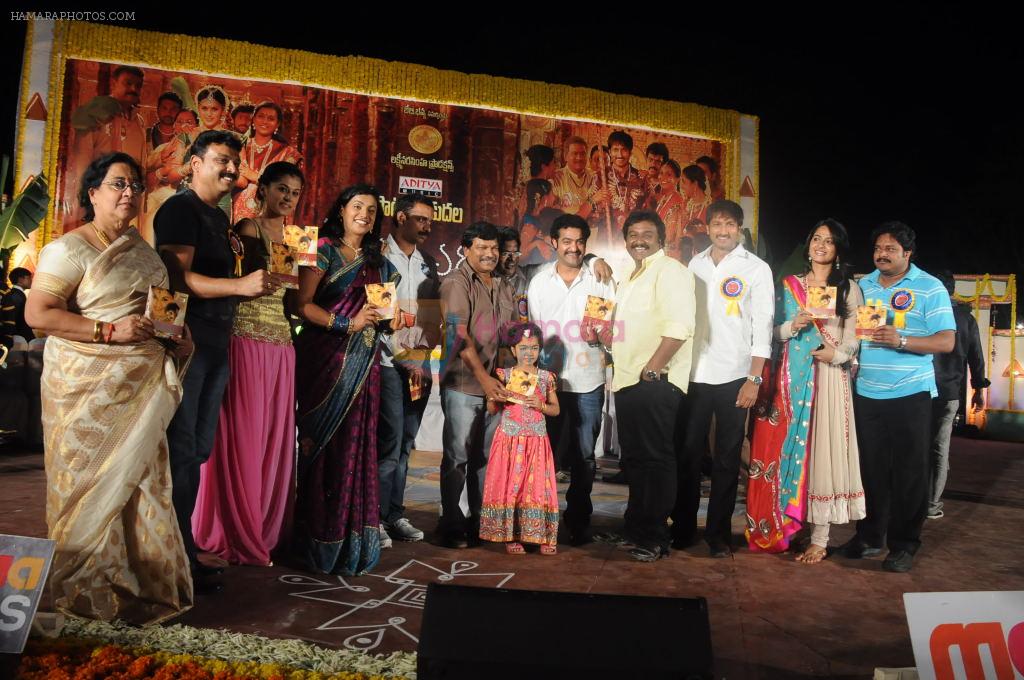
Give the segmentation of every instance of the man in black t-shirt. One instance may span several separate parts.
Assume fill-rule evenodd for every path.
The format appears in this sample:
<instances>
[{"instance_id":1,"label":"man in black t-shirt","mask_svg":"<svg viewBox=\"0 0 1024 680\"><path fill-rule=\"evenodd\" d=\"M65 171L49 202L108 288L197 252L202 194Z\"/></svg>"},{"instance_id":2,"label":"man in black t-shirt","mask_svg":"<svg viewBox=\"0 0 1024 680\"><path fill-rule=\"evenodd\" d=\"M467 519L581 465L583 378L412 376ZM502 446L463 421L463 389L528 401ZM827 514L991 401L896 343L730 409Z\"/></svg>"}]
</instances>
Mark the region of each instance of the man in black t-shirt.
<instances>
[{"instance_id":1,"label":"man in black t-shirt","mask_svg":"<svg viewBox=\"0 0 1024 680\"><path fill-rule=\"evenodd\" d=\"M238 298L254 298L274 292L280 285L266 270L258 270L242 277L233 278L236 254L229 237L230 223L226 214L216 206L230 192L238 175L241 145L235 134L224 131L207 131L198 136L189 151L190 186L167 200L155 215L154 226L157 248L168 269L175 290L190 294L185 320L191 331L195 350L183 383L183 400L168 428L174 505L198 593L207 593L219 591L223 585L206 579L222 571L198 563L191 525L191 519L198 491L200 468L211 454L221 402L229 375L228 346Z\"/></svg>"}]
</instances>

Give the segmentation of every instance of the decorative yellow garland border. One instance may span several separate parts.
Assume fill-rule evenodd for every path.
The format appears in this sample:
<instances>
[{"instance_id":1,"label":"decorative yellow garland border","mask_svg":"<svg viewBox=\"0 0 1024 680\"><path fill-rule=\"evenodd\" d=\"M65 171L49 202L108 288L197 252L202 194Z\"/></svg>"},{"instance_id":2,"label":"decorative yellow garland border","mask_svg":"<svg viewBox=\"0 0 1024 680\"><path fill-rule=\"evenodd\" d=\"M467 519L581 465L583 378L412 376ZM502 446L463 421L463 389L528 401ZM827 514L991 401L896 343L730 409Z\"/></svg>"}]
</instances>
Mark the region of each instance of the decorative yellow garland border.
<instances>
[{"instance_id":1,"label":"decorative yellow garland border","mask_svg":"<svg viewBox=\"0 0 1024 680\"><path fill-rule=\"evenodd\" d=\"M1002 296L996 295L993 287L991 275L987 274L975 280L975 293L972 297L954 293L953 299L959 302L971 304L974 309L975 320L980 320L981 298L988 296L993 303L1011 303L1011 324L1015 324L1017 315L1016 276L1012 274L1007 277L1005 292ZM1010 378L1009 382L1007 407L1006 412L1017 413L1024 412L1014 408L1015 379ZM1010 334L1010 366L1014 365L1016 358L1016 334ZM989 332L988 337L986 358L992 358L992 333Z\"/></svg>"},{"instance_id":2,"label":"decorative yellow garland border","mask_svg":"<svg viewBox=\"0 0 1024 680\"><path fill-rule=\"evenodd\" d=\"M534 115L660 130L723 142L729 159L724 180L729 197L738 197L742 179L740 167L740 113L735 111L627 95L611 94L592 89L444 70L429 67L362 57L337 57L296 50L259 46L237 41L166 34L79 22L55 22L48 102L49 117L44 148L44 167L52 186L56 186L65 66L68 59L86 59L130 64L173 71L187 71L243 79L285 82L371 95L501 110ZM39 248L49 239L56 210L51 210L43 229ZM759 119L749 115L756 122L755 144L759 142ZM754 227L757 227L757 199L755 195ZM27 58L22 83L28 76Z\"/></svg>"}]
</instances>

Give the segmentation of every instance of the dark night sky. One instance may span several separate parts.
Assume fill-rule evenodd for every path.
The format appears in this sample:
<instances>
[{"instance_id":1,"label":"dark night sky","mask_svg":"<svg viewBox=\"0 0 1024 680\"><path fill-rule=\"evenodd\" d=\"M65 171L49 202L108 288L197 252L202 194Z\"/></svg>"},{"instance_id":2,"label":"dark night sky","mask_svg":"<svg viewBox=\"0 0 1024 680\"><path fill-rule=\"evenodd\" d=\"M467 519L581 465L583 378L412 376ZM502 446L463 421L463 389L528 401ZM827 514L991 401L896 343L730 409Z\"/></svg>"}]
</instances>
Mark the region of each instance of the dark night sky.
<instances>
[{"instance_id":1,"label":"dark night sky","mask_svg":"<svg viewBox=\"0 0 1024 680\"><path fill-rule=\"evenodd\" d=\"M474 22L503 28L444 29L436 14L427 22L396 10L395 28L387 30L388 15L330 21L309 10L301 22L281 30L280 15L205 21L205 29L184 18L168 19L167 12L139 8L131 28L219 37L341 55L353 54L463 71L589 87L611 92L698 103L758 115L761 120L761 229L777 256L788 252L817 219L831 215L849 227L863 272L869 270L869 230L885 219L902 219L918 231L919 261L926 268L948 268L958 273L1021 273L1024 268L1024 221L1018 200L1024 175L1024 119L1017 96L1024 58L1013 19L976 10L979 19L964 18L957 9L886 9L886 14L836 16L813 23L805 17L798 22L776 14L748 17L748 28L732 30L721 15L695 21L652 15L651 29L608 28L609 23L566 27L554 18L535 22L546 28L517 26L499 18ZM5 92L16 92L25 27L4 17ZM14 98L3 112L3 150L13 149Z\"/></svg>"}]
</instances>

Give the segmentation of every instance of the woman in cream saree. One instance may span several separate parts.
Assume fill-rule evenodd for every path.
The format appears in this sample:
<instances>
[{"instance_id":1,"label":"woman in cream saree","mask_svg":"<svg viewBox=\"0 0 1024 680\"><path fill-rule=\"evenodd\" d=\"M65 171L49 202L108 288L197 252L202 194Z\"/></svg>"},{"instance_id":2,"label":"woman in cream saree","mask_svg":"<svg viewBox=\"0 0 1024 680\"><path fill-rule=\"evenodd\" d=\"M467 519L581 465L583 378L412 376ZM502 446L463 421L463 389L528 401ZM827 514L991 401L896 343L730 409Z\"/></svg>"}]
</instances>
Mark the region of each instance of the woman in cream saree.
<instances>
[{"instance_id":1,"label":"woman in cream saree","mask_svg":"<svg viewBox=\"0 0 1024 680\"><path fill-rule=\"evenodd\" d=\"M171 486L165 430L182 396L175 356L190 343L186 338L170 349L152 336L152 325L143 316L150 286L169 287L168 274L158 255L128 223L140 202L137 167L120 159L96 159L83 176L82 193L94 197L95 220L47 245L40 254L30 312L37 326L48 333L41 384L49 537L57 542L49 579L56 609L85 618L147 624L159 622L187 610L192 604L192 584L183 545L171 503ZM127 216L123 221L111 220L107 208Z\"/></svg>"}]
</instances>

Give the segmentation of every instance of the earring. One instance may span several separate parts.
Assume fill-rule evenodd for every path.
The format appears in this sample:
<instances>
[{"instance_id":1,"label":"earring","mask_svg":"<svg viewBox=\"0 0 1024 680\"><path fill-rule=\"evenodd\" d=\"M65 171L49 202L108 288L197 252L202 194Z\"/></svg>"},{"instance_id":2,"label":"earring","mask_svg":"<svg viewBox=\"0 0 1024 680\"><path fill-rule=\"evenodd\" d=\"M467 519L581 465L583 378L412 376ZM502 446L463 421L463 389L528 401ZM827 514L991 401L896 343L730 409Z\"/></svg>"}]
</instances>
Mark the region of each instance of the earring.
<instances>
[{"instance_id":1,"label":"earring","mask_svg":"<svg viewBox=\"0 0 1024 680\"><path fill-rule=\"evenodd\" d=\"M840 261L838 257L837 257L834 264L835 269L838 270L840 269Z\"/></svg>"}]
</instances>

